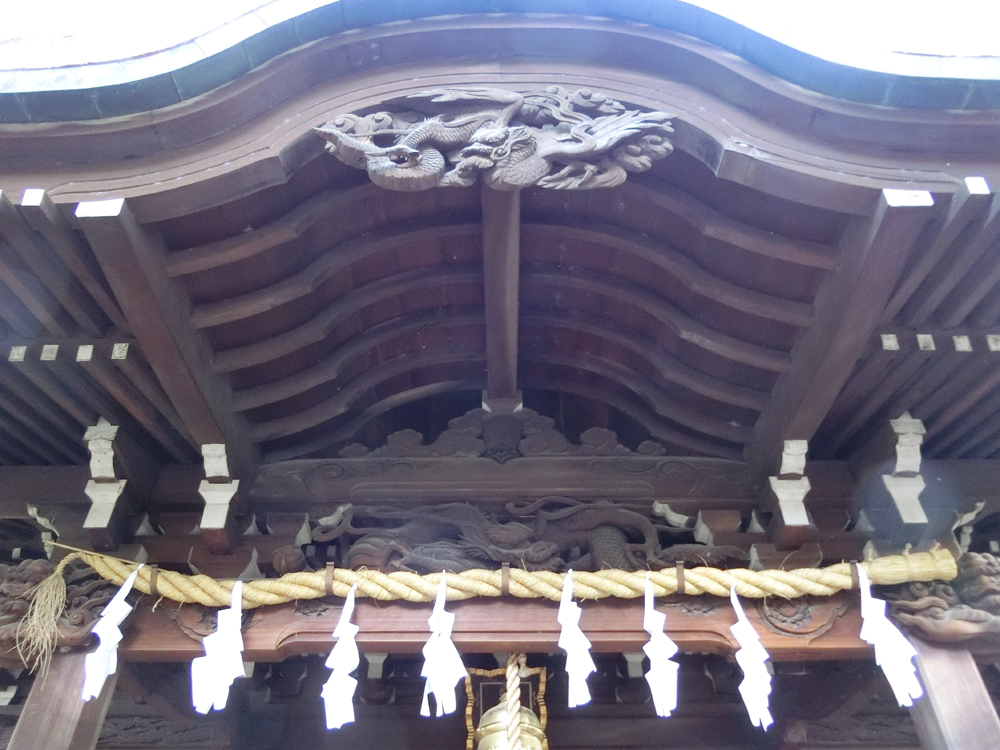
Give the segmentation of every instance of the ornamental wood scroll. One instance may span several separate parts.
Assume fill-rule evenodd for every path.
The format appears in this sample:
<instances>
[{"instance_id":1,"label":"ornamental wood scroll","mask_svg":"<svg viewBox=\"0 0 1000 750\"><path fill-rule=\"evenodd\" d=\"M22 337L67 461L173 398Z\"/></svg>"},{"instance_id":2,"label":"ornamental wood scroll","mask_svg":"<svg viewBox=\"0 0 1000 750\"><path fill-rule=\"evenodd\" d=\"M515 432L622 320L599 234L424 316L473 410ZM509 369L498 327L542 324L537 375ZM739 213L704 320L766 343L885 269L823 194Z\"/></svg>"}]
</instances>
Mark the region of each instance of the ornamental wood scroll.
<instances>
[{"instance_id":1,"label":"ornamental wood scroll","mask_svg":"<svg viewBox=\"0 0 1000 750\"><path fill-rule=\"evenodd\" d=\"M557 85L525 93L493 88L456 88L434 89L412 94L394 102L402 109L361 116L346 113L315 129L328 143L327 150L347 165L366 170L374 183L396 191L422 191L438 186L471 186L480 175L489 187L505 192L534 185L555 189L587 189L616 186L624 182L629 172L642 172L674 150L666 135L673 132L669 113L631 111L622 103L586 88L571 92Z\"/></svg>"}]
</instances>

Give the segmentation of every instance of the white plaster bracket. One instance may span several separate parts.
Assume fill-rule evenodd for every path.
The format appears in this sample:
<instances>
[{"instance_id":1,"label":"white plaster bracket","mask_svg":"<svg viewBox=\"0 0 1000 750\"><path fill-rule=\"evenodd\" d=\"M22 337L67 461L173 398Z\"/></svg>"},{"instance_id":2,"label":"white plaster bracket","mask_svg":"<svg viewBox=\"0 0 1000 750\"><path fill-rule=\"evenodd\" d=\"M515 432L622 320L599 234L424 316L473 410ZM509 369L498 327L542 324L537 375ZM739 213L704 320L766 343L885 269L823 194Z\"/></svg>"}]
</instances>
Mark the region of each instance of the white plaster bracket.
<instances>
[{"instance_id":1,"label":"white plaster bracket","mask_svg":"<svg viewBox=\"0 0 1000 750\"><path fill-rule=\"evenodd\" d=\"M908 412L890 421L893 431L897 436L895 474L918 474L921 466L921 446L926 430L921 420L912 418Z\"/></svg>"},{"instance_id":2,"label":"white plaster bracket","mask_svg":"<svg viewBox=\"0 0 1000 750\"><path fill-rule=\"evenodd\" d=\"M811 487L808 477L802 476L795 479L780 479L776 477L769 477L771 489L778 501L778 511L781 515L785 526L810 526L810 521L804 500Z\"/></svg>"},{"instance_id":3,"label":"white plaster bracket","mask_svg":"<svg viewBox=\"0 0 1000 750\"><path fill-rule=\"evenodd\" d=\"M919 475L911 477L888 475L883 475L882 480L892 499L895 507L903 524L908 526L915 525L926 525L928 520L919 498L925 487L924 479Z\"/></svg>"},{"instance_id":4,"label":"white plaster bracket","mask_svg":"<svg viewBox=\"0 0 1000 750\"><path fill-rule=\"evenodd\" d=\"M114 465L114 455L113 444L118 432L118 426L110 424L107 420L101 417L96 425L88 427L84 435L91 456L90 465L92 479L98 482L113 482L117 481Z\"/></svg>"},{"instance_id":5,"label":"white plaster bracket","mask_svg":"<svg viewBox=\"0 0 1000 750\"><path fill-rule=\"evenodd\" d=\"M797 475L800 476L804 474L808 444L808 440L785 440L783 449L781 465L779 472L779 476Z\"/></svg>"},{"instance_id":6,"label":"white plaster bracket","mask_svg":"<svg viewBox=\"0 0 1000 750\"><path fill-rule=\"evenodd\" d=\"M202 531L210 529L225 529L227 521L231 502L238 490L240 480L235 480L225 483L215 483L203 479L199 487L199 492L206 503L199 526Z\"/></svg>"},{"instance_id":7,"label":"white plaster bracket","mask_svg":"<svg viewBox=\"0 0 1000 750\"><path fill-rule=\"evenodd\" d=\"M126 480L98 481L90 479L85 489L85 493L90 499L92 503L83 525L83 529L108 529L112 522L112 516L115 510L118 500L125 488Z\"/></svg>"}]
</instances>

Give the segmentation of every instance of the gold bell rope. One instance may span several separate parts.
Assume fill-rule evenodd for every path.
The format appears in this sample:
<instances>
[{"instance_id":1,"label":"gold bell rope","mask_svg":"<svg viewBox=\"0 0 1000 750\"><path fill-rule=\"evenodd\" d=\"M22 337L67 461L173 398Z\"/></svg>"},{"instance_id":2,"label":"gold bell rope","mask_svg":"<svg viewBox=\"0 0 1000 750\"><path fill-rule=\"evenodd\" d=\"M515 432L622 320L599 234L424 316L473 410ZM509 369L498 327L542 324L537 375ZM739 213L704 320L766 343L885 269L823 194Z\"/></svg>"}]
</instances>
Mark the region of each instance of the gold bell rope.
<instances>
[{"instance_id":1,"label":"gold bell rope","mask_svg":"<svg viewBox=\"0 0 1000 750\"><path fill-rule=\"evenodd\" d=\"M327 590L327 571L289 573L279 578L243 582L243 609L248 609L332 595L342 597L357 583L357 596L387 601L433 602L441 573L423 574L333 568L331 585ZM789 599L807 595L828 596L853 587L852 564L844 562L824 568L777 570L720 569L707 567L684 569L682 594L693 596L705 594L725 597L733 586L740 597L759 599L772 596ZM33 591L31 607L18 628L18 649L25 661L47 663L57 640L56 623L64 609L66 589L62 574L69 563L79 558L103 578L119 586L137 568L137 563L62 544L54 545L71 551ZM479 597L499 597L505 593L517 598L544 598L559 602L564 573L509 568L505 591L504 571L479 569L447 574L447 600L456 601ZM957 576L957 562L949 550L938 548L930 551L882 557L860 563L874 585L894 585L908 582L950 580ZM156 595L180 603L196 603L209 607L229 607L234 581L159 569L156 581ZM573 571L574 597L578 599L635 598L643 597L646 573L609 569L593 572ZM655 595L661 597L678 593L677 569L672 567L650 573ZM151 566L142 566L133 587L144 593L150 594Z\"/></svg>"}]
</instances>

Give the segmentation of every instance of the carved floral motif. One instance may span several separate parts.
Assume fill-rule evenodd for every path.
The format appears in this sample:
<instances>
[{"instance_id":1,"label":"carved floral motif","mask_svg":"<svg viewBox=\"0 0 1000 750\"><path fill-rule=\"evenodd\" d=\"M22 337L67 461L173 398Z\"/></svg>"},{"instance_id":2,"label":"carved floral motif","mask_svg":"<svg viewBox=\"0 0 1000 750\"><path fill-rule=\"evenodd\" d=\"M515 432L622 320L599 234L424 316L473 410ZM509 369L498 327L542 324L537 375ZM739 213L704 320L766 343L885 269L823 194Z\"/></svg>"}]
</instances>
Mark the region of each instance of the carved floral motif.
<instances>
[{"instance_id":1,"label":"carved floral motif","mask_svg":"<svg viewBox=\"0 0 1000 750\"><path fill-rule=\"evenodd\" d=\"M345 164L366 170L374 183L398 191L418 191L440 186L470 186L481 174L487 185L498 190L513 190L534 185L556 189L585 189L616 186L625 180L628 172L641 172L673 151L667 135L673 132L669 113L631 111L618 101L584 88L571 92L556 85L541 91L522 93L502 89L476 88L435 89L412 94L398 101L399 110L362 116L344 114L315 129L328 143L327 149Z\"/></svg>"}]
</instances>

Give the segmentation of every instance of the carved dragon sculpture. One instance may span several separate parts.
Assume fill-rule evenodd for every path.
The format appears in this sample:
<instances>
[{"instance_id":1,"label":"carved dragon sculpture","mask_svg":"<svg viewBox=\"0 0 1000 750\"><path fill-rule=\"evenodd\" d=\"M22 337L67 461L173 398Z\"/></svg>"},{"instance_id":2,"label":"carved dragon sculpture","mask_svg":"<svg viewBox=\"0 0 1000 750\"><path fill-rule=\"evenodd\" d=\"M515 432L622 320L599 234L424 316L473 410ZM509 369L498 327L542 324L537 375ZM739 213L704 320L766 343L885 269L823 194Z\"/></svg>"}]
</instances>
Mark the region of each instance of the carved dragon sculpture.
<instances>
[{"instance_id":1,"label":"carved dragon sculpture","mask_svg":"<svg viewBox=\"0 0 1000 750\"><path fill-rule=\"evenodd\" d=\"M683 538L691 530L657 523L641 513L609 503L583 502L561 497L547 497L531 503L508 503L505 511L512 519L499 521L469 504L453 503L409 509L341 507L311 530L313 543L327 546L327 557L351 568L368 567L386 571L407 570L423 573L445 570L456 572L473 568L494 568L503 563L531 570L562 570L571 565L576 570L661 568L681 561L714 566L746 555L735 547L715 547L686 543L661 546L661 535ZM289 548L276 558L275 567L281 571L302 569L307 563L300 550ZM364 525L354 525L359 518L365 518ZM339 556L329 545L340 547Z\"/></svg>"},{"instance_id":2,"label":"carved dragon sculpture","mask_svg":"<svg viewBox=\"0 0 1000 750\"><path fill-rule=\"evenodd\" d=\"M950 584L939 582L906 584L892 603L892 613L897 622L927 640L943 643L953 643L985 638L993 644L1000 646L1000 560L989 553L967 553L958 560L959 574Z\"/></svg>"},{"instance_id":3,"label":"carved dragon sculpture","mask_svg":"<svg viewBox=\"0 0 1000 750\"><path fill-rule=\"evenodd\" d=\"M573 93L554 85L544 91L524 93L492 88L432 89L407 96L400 102L411 109L399 113L381 112L366 116L344 114L315 129L328 143L328 150L347 165L366 170L373 182L385 188L402 191L418 191L440 186L470 186L481 175L491 188L507 191L535 185L556 189L585 189L616 186L625 180L628 172L644 171L673 150L666 134L673 133L668 113L628 110L619 102L584 88ZM388 137L393 143L378 145Z\"/></svg>"}]
</instances>

